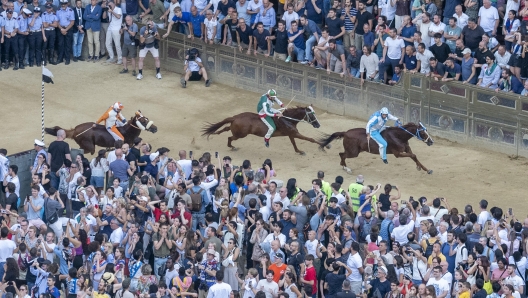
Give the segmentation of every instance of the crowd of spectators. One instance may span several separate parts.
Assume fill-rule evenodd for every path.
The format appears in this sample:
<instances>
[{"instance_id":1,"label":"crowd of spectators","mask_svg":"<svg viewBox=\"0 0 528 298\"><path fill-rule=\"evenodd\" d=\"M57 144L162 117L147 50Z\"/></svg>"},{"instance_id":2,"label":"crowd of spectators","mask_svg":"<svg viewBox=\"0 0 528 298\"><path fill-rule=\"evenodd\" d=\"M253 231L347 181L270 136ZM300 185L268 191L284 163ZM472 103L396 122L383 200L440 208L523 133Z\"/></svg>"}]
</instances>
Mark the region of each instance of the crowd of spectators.
<instances>
[{"instance_id":1,"label":"crowd of spectators","mask_svg":"<svg viewBox=\"0 0 528 298\"><path fill-rule=\"evenodd\" d=\"M31 185L20 185L17 165L9 165L6 149L0 149L0 179L4 195L0 218L0 292L6 297L74 298L143 297L147 298L220 297L294 298L298 297L431 298L525 298L528 243L528 217L521 223L510 208L490 207L485 199L460 209L451 206L447 198L402 198L401 189L395 185L378 183L360 175L348 182L341 176L331 178L313 168L313 179L304 182L281 174L271 160L243 160L206 152L199 156L181 149L175 157L167 147L156 148L137 137L132 146L116 140L114 151L101 150L90 162L81 154L71 156L68 144L64 142L64 131L58 131L56 140L46 149L45 143L35 140L36 157L31 168L33 176ZM20 187L31 187L31 196L20 197Z\"/></svg>"},{"instance_id":2,"label":"crowd of spectators","mask_svg":"<svg viewBox=\"0 0 528 298\"><path fill-rule=\"evenodd\" d=\"M83 38L87 35L89 48L88 61L98 61L107 55L106 61L124 65L122 73L128 73L128 65L134 67L132 75L142 78L143 59L150 51L156 60L156 77L160 80L158 47L160 36L156 29L169 29L166 38L172 31L184 34L191 39L233 47L250 55L262 55L289 62L296 62L352 78L396 85L404 72L423 74L439 81L457 81L499 91L528 95L527 46L524 42L528 23L528 7L523 0L283 0L274 1L266 0L101 0L69 0L18 0L14 2L3 0L0 10L0 25L2 29L2 61L5 69L14 63L13 70L46 62L54 63L64 61L84 61L81 54ZM202 66L197 64L191 67L208 81ZM142 21L146 26L139 31L135 21ZM135 60L140 46L138 67ZM54 52L57 47L57 62Z\"/></svg>"}]
</instances>

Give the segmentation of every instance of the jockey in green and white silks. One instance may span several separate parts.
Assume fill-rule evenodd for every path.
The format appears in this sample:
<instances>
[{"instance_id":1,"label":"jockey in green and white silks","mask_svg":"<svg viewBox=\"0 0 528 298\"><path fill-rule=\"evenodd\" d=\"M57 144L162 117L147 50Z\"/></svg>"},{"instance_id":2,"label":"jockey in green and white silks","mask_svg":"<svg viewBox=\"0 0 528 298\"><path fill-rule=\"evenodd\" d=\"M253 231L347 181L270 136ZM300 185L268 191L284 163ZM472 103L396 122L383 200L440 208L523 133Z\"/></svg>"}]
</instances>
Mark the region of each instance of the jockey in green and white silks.
<instances>
[{"instance_id":1,"label":"jockey in green and white silks","mask_svg":"<svg viewBox=\"0 0 528 298\"><path fill-rule=\"evenodd\" d=\"M385 123L389 120L400 121L396 116L391 115L386 107L384 107L380 110L372 114L366 126L366 131L368 142L371 137L378 143L380 155L384 163L389 163L387 162L386 151L387 143L380 134L386 128Z\"/></svg>"},{"instance_id":2,"label":"jockey in green and white silks","mask_svg":"<svg viewBox=\"0 0 528 298\"><path fill-rule=\"evenodd\" d=\"M268 128L268 132L266 134L264 138L266 147L269 147L269 140L276 128L275 124L272 117L282 117L282 113L279 111L273 108L273 104L276 103L282 107L283 107L283 103L277 98L275 89L270 89L267 93L262 95L259 102L257 106L257 111L260 118Z\"/></svg>"}]
</instances>

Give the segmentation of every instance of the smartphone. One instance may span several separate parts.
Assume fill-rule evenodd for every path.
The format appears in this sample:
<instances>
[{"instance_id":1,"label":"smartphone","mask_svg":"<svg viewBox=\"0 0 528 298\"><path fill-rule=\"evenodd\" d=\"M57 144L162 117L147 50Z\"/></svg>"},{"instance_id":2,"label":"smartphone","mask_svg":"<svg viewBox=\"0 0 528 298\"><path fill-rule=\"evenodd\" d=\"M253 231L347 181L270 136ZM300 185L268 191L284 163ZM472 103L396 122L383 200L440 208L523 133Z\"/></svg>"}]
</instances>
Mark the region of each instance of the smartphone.
<instances>
[{"instance_id":1,"label":"smartphone","mask_svg":"<svg viewBox=\"0 0 528 298\"><path fill-rule=\"evenodd\" d=\"M392 185L391 187L392 189L396 189L398 188L394 185Z\"/></svg>"},{"instance_id":2,"label":"smartphone","mask_svg":"<svg viewBox=\"0 0 528 298\"><path fill-rule=\"evenodd\" d=\"M512 213L512 208L509 208L508 211L508 213L511 217Z\"/></svg>"},{"instance_id":3,"label":"smartphone","mask_svg":"<svg viewBox=\"0 0 528 298\"><path fill-rule=\"evenodd\" d=\"M104 195L104 190L101 190L101 195Z\"/></svg>"},{"instance_id":4,"label":"smartphone","mask_svg":"<svg viewBox=\"0 0 528 298\"><path fill-rule=\"evenodd\" d=\"M215 152L215 158L218 158L218 152Z\"/></svg>"}]
</instances>

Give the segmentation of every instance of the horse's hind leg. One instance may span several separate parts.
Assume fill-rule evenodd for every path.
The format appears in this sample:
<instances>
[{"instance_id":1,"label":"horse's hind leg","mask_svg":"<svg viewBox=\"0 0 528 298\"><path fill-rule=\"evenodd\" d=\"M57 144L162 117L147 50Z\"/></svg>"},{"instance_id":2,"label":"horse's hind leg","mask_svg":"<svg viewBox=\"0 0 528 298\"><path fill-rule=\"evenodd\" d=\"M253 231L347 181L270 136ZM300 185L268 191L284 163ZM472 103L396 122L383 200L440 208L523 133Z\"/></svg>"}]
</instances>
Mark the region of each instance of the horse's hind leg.
<instances>
[{"instance_id":1,"label":"horse's hind leg","mask_svg":"<svg viewBox=\"0 0 528 298\"><path fill-rule=\"evenodd\" d=\"M289 136L289 138L294 148L295 152L300 154L301 155L305 155L305 152L298 149L298 148L295 141L295 136Z\"/></svg>"},{"instance_id":2,"label":"horse's hind leg","mask_svg":"<svg viewBox=\"0 0 528 298\"><path fill-rule=\"evenodd\" d=\"M213 134L217 134L218 135L224 132L231 130L231 127L229 126L225 127L223 129L216 132Z\"/></svg>"},{"instance_id":3,"label":"horse's hind leg","mask_svg":"<svg viewBox=\"0 0 528 298\"><path fill-rule=\"evenodd\" d=\"M232 141L234 141L238 139L238 137L233 136L229 136L231 137L228 137L228 142L227 146L233 150L234 151L238 150L237 149L236 147L232 146Z\"/></svg>"},{"instance_id":4,"label":"horse's hind leg","mask_svg":"<svg viewBox=\"0 0 528 298\"><path fill-rule=\"evenodd\" d=\"M393 153L396 158L403 157L408 157L412 159L416 164L419 171L421 169L425 171L429 174L432 174L433 172L432 170L428 170L426 167L421 164L414 153L410 152L407 152L408 149L410 151L410 147L409 149L407 145L406 148L406 152L393 152Z\"/></svg>"}]
</instances>

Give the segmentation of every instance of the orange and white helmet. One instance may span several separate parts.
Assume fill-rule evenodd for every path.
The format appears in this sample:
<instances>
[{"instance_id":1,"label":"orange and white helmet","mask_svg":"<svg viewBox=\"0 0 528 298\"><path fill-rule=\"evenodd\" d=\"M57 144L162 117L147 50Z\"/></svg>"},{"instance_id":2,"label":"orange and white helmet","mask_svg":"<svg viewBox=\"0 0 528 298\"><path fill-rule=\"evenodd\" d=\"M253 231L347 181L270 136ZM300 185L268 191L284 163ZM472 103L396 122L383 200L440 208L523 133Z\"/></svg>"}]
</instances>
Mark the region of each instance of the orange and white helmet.
<instances>
[{"instance_id":1,"label":"orange and white helmet","mask_svg":"<svg viewBox=\"0 0 528 298\"><path fill-rule=\"evenodd\" d=\"M125 107L119 102L116 102L115 104L114 102L113 109L118 110L118 109L121 110Z\"/></svg>"}]
</instances>

